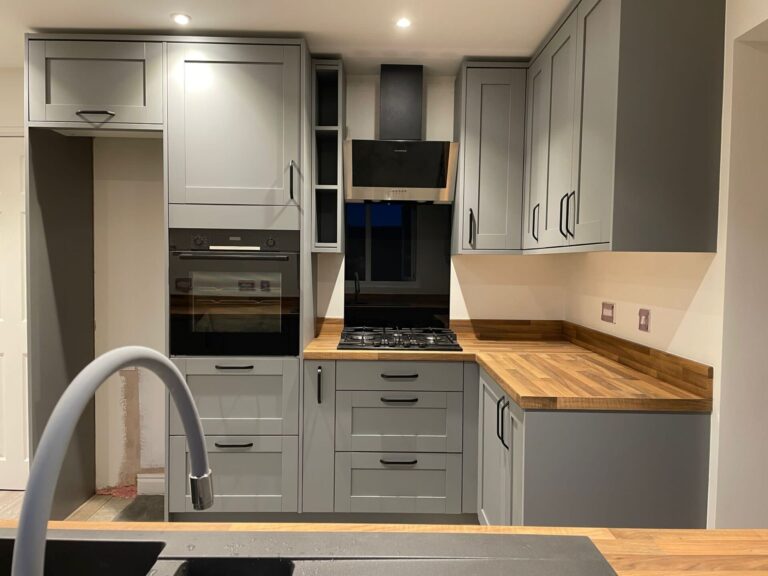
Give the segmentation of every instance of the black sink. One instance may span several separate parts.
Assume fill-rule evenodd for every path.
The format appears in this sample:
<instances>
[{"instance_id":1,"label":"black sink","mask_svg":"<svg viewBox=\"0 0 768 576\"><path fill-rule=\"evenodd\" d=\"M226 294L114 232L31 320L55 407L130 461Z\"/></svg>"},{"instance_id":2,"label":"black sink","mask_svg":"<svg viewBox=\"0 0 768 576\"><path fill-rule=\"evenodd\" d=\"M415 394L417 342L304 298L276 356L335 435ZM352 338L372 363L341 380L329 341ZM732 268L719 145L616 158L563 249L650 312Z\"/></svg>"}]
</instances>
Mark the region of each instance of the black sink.
<instances>
[{"instance_id":1,"label":"black sink","mask_svg":"<svg viewBox=\"0 0 768 576\"><path fill-rule=\"evenodd\" d=\"M162 542L124 541L96 541L48 540L46 549L45 576L104 576L147 576L166 544ZM14 543L13 539L0 539L0 576L9 576L11 572L13 547Z\"/></svg>"},{"instance_id":2,"label":"black sink","mask_svg":"<svg viewBox=\"0 0 768 576\"><path fill-rule=\"evenodd\" d=\"M294 572L294 564L290 560L246 558L196 558L185 561L180 569L176 574L180 576L291 576Z\"/></svg>"}]
</instances>

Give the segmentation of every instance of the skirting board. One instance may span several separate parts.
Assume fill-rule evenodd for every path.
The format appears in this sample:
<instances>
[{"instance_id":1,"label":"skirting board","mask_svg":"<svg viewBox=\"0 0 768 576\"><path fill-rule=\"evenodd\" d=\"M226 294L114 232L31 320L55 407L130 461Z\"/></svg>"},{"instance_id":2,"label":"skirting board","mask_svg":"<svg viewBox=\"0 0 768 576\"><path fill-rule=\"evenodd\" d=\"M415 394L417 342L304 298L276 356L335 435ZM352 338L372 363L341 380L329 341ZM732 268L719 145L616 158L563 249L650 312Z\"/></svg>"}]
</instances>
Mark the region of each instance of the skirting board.
<instances>
[{"instance_id":1,"label":"skirting board","mask_svg":"<svg viewBox=\"0 0 768 576\"><path fill-rule=\"evenodd\" d=\"M139 473L137 476L137 495L165 495L165 477L164 473Z\"/></svg>"}]
</instances>

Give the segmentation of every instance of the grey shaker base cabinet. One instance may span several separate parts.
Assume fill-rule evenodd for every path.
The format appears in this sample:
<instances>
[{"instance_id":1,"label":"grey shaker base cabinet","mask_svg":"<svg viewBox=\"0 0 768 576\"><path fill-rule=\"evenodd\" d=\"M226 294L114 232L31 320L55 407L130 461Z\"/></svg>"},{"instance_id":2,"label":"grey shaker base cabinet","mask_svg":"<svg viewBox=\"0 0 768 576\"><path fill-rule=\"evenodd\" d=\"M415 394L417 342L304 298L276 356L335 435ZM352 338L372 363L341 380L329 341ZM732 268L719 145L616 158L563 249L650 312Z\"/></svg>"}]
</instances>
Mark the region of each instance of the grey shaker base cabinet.
<instances>
[{"instance_id":1,"label":"grey shaker base cabinet","mask_svg":"<svg viewBox=\"0 0 768 576\"><path fill-rule=\"evenodd\" d=\"M337 452L335 458L335 512L440 513L461 513L461 492L462 458L460 454L389 453L379 452Z\"/></svg>"},{"instance_id":2,"label":"grey shaker base cabinet","mask_svg":"<svg viewBox=\"0 0 768 576\"><path fill-rule=\"evenodd\" d=\"M218 358L175 358L174 362L184 374L198 408L205 435L297 435L299 416L299 358L255 358L239 357L230 359ZM184 434L183 427L175 407L169 403L169 431L171 436Z\"/></svg>"},{"instance_id":3,"label":"grey shaker base cabinet","mask_svg":"<svg viewBox=\"0 0 768 576\"><path fill-rule=\"evenodd\" d=\"M498 415L509 454L498 455L491 449L481 450L478 495L481 522L545 526L566 526L642 528L704 528L706 523L709 453L710 414L540 411L524 411L508 398L509 406ZM496 396L490 394L480 415L486 422L480 436L496 438ZM481 388L499 392L499 387L481 370ZM492 461L484 465L483 455ZM500 512L491 507L501 504Z\"/></svg>"},{"instance_id":4,"label":"grey shaker base cabinet","mask_svg":"<svg viewBox=\"0 0 768 576\"><path fill-rule=\"evenodd\" d=\"M475 401L467 402L467 387L476 396L476 382L467 381L467 375L477 376L464 362L372 361L304 361L304 402L302 512L307 513L459 514L474 511L474 495L468 499L463 493L465 487L475 487L475 447L467 447L467 438L476 443L474 435L465 430L466 425L475 426ZM472 407L471 414L467 414L467 405Z\"/></svg>"},{"instance_id":5,"label":"grey shaker base cabinet","mask_svg":"<svg viewBox=\"0 0 768 576\"><path fill-rule=\"evenodd\" d=\"M298 512L298 436L207 436L206 441L211 469L213 470L214 504L206 513L279 512ZM184 436L170 438L168 492L170 513L194 511L189 493L188 473L189 469L187 444Z\"/></svg>"}]
</instances>

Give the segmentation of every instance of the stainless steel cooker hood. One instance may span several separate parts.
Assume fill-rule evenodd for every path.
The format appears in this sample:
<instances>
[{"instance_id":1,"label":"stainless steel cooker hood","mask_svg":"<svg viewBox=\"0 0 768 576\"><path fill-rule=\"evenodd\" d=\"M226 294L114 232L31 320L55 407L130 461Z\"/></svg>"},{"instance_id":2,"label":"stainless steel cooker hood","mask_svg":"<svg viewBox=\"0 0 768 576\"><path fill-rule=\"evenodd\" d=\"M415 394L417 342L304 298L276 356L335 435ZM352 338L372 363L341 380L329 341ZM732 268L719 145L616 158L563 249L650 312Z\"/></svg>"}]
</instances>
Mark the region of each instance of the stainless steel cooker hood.
<instances>
[{"instance_id":1,"label":"stainless steel cooker hood","mask_svg":"<svg viewBox=\"0 0 768 576\"><path fill-rule=\"evenodd\" d=\"M423 141L423 66L397 65L382 65L380 83L379 140L348 140L344 146L344 173L346 197L347 202L376 201L413 201L443 203L453 203L456 176L458 144L446 141Z\"/></svg>"}]
</instances>

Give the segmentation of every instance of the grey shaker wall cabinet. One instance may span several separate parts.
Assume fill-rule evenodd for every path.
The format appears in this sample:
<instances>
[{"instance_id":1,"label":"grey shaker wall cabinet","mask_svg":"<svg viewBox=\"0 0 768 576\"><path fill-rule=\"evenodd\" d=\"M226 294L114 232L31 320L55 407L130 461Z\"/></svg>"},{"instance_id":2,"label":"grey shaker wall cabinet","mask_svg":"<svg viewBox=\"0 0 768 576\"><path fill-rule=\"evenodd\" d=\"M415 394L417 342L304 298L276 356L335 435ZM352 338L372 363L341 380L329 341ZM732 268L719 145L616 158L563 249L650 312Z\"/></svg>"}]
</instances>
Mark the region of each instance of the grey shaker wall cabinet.
<instances>
[{"instance_id":1,"label":"grey shaker wall cabinet","mask_svg":"<svg viewBox=\"0 0 768 576\"><path fill-rule=\"evenodd\" d=\"M523 410L510 399L485 371L481 369L480 450L478 461L478 514L480 522L491 524L641 528L702 528L706 526L710 418L708 414L584 411L545 411Z\"/></svg>"},{"instance_id":2,"label":"grey shaker wall cabinet","mask_svg":"<svg viewBox=\"0 0 768 576\"><path fill-rule=\"evenodd\" d=\"M159 42L124 41L42 40L31 39L28 43L28 121L38 123L50 123L75 122L89 128L117 127L121 124L163 124L163 44Z\"/></svg>"},{"instance_id":3,"label":"grey shaker wall cabinet","mask_svg":"<svg viewBox=\"0 0 768 576\"><path fill-rule=\"evenodd\" d=\"M453 247L454 253L470 253L478 251L513 252L521 249L521 202L523 175L526 76L524 63L494 63L464 62L457 78L456 93L457 109L455 131L455 138L461 141L454 221Z\"/></svg>"},{"instance_id":4,"label":"grey shaker wall cabinet","mask_svg":"<svg viewBox=\"0 0 768 576\"><path fill-rule=\"evenodd\" d=\"M524 245L526 249L554 248L558 251L603 250L628 251L711 252L716 250L719 180L725 2L721 0L582 0L532 64L529 73L527 171ZM576 40L568 43L577 49L563 58L561 81L557 80L553 58L560 54L564 34ZM570 191L566 163L570 149L573 153ZM566 120L571 110L576 114L571 148L571 123ZM570 66L575 56L575 90L570 80ZM553 103L549 117L541 110L548 100ZM551 69L552 80L547 82L547 68Z\"/></svg>"},{"instance_id":5,"label":"grey shaker wall cabinet","mask_svg":"<svg viewBox=\"0 0 768 576\"><path fill-rule=\"evenodd\" d=\"M168 99L169 199L171 204L213 204L290 206L295 209L301 203L303 178L301 117L302 109L301 47L296 45L188 43L168 43Z\"/></svg>"},{"instance_id":6,"label":"grey shaker wall cabinet","mask_svg":"<svg viewBox=\"0 0 768 576\"><path fill-rule=\"evenodd\" d=\"M575 101L577 81L577 19L575 11L563 24L539 56L532 62L528 71L526 174L524 202L524 249L568 246L569 232L566 227L569 198L573 197L577 154L574 148L577 123Z\"/></svg>"}]
</instances>

